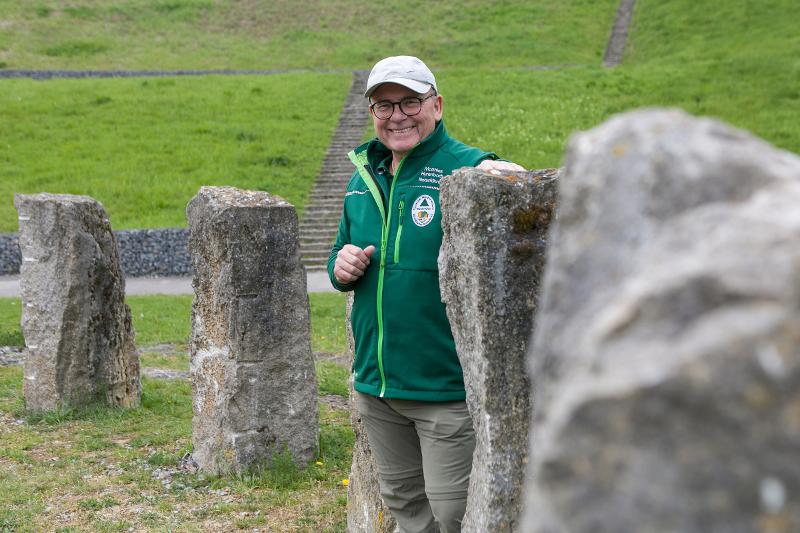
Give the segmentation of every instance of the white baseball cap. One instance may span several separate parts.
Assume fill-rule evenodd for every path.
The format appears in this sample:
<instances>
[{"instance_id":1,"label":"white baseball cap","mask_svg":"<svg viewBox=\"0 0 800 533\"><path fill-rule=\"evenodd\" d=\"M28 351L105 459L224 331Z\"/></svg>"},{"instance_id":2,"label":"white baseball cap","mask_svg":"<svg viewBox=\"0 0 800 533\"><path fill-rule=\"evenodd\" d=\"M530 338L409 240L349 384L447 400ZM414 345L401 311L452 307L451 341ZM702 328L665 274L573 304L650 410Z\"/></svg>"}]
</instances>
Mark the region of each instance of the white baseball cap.
<instances>
[{"instance_id":1,"label":"white baseball cap","mask_svg":"<svg viewBox=\"0 0 800 533\"><path fill-rule=\"evenodd\" d=\"M372 69L369 75L364 96L368 98L378 86L385 83L395 83L406 87L419 94L425 94L432 87L438 91L434 76L428 67L418 58L411 56L393 56L380 60Z\"/></svg>"}]
</instances>

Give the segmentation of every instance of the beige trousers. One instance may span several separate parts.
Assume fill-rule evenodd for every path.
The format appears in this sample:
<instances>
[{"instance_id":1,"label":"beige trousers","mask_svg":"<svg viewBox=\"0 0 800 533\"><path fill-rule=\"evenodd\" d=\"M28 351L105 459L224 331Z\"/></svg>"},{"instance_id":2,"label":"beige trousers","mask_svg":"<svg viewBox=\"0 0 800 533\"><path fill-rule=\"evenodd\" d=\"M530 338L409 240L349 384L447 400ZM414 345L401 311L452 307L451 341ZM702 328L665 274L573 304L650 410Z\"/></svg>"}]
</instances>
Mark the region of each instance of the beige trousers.
<instances>
[{"instance_id":1,"label":"beige trousers","mask_svg":"<svg viewBox=\"0 0 800 533\"><path fill-rule=\"evenodd\" d=\"M465 510L475 437L472 421L464 401L438 403L391 399L382 399L356 392L358 409L367 432L369 443L378 468L380 490L386 504L397 521L402 533L452 533L461 531L461 523Z\"/></svg>"}]
</instances>

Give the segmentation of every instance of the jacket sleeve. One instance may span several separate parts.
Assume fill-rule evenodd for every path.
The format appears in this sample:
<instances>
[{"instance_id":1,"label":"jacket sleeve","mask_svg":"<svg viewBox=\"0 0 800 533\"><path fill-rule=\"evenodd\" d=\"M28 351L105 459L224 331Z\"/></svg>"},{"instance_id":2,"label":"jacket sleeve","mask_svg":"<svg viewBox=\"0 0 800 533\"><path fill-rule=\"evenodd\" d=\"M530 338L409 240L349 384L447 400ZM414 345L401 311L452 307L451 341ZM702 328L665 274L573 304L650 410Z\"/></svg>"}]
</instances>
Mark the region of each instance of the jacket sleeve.
<instances>
[{"instance_id":1,"label":"jacket sleeve","mask_svg":"<svg viewBox=\"0 0 800 533\"><path fill-rule=\"evenodd\" d=\"M350 243L349 223L346 210L343 204L342 213L336 238L330 253L327 265L327 269L330 281L333 287L338 290L344 292L350 291L354 289L356 282L348 284L342 284L337 281L334 275L334 265L338 253L346 244Z\"/></svg>"},{"instance_id":2,"label":"jacket sleeve","mask_svg":"<svg viewBox=\"0 0 800 533\"><path fill-rule=\"evenodd\" d=\"M486 160L507 161L507 160L500 157L496 154L492 152L482 152L478 157L476 161L473 166L477 166L482 162Z\"/></svg>"}]
</instances>

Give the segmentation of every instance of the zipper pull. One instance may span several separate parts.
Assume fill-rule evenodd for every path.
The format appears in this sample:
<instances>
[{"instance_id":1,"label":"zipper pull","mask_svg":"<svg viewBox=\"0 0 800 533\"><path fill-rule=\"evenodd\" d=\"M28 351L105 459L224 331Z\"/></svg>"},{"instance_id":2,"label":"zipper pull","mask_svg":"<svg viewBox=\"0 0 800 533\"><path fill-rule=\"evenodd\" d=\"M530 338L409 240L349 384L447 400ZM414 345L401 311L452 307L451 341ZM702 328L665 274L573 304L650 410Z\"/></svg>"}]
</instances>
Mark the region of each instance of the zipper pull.
<instances>
[{"instance_id":1,"label":"zipper pull","mask_svg":"<svg viewBox=\"0 0 800 533\"><path fill-rule=\"evenodd\" d=\"M401 225L403 221L404 205L404 199L401 199L399 205L399 222Z\"/></svg>"}]
</instances>

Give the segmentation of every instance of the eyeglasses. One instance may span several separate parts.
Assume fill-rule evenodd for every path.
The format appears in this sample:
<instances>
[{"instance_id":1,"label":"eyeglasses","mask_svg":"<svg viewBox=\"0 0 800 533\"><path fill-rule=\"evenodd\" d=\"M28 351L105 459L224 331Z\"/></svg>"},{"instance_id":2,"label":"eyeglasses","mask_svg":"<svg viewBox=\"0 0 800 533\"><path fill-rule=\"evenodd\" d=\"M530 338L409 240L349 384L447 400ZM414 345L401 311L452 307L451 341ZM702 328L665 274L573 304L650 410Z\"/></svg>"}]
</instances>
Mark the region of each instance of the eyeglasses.
<instances>
[{"instance_id":1,"label":"eyeglasses","mask_svg":"<svg viewBox=\"0 0 800 533\"><path fill-rule=\"evenodd\" d=\"M407 97L398 102L394 102L386 100L374 103L369 106L375 117L379 119L389 119L393 115L395 106L399 106L400 111L407 116L415 116L421 112L423 102L432 97L436 96L435 92L423 98L413 97Z\"/></svg>"}]
</instances>

